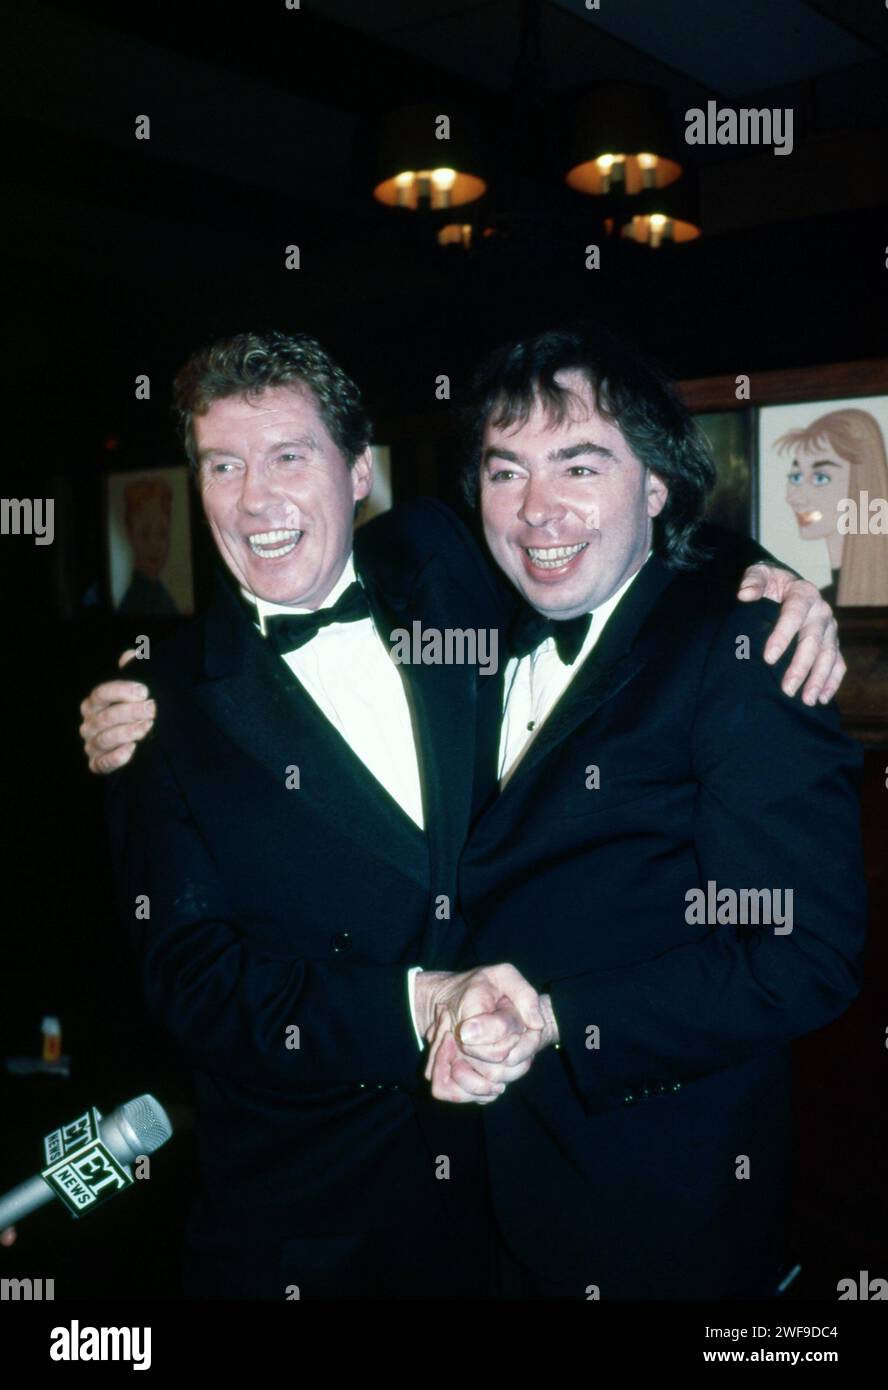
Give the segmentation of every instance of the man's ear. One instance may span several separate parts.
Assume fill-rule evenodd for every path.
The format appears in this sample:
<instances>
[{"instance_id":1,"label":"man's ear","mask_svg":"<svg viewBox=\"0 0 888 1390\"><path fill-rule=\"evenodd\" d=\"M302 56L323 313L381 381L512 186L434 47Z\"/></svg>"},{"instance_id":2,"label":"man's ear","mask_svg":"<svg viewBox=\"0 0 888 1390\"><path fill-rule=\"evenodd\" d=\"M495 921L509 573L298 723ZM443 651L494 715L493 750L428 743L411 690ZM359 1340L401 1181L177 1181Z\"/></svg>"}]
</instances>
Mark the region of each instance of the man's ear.
<instances>
[{"instance_id":1,"label":"man's ear","mask_svg":"<svg viewBox=\"0 0 888 1390\"><path fill-rule=\"evenodd\" d=\"M351 469L354 502L358 502L367 498L371 492L373 481L373 463L371 447L367 447L355 460Z\"/></svg>"},{"instance_id":2,"label":"man's ear","mask_svg":"<svg viewBox=\"0 0 888 1390\"><path fill-rule=\"evenodd\" d=\"M647 475L646 484L647 510L648 516L652 518L658 516L666 504L668 497L668 485L653 471L649 470Z\"/></svg>"}]
</instances>

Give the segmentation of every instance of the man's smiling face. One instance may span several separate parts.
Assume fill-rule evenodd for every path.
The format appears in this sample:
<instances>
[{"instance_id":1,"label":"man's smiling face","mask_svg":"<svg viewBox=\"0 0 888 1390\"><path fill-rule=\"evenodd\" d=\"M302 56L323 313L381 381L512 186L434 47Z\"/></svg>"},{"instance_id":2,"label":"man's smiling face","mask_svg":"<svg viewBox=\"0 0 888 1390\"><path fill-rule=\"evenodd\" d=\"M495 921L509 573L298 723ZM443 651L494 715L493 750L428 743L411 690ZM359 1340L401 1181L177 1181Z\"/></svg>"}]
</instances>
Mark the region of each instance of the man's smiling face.
<instances>
[{"instance_id":1,"label":"man's smiling face","mask_svg":"<svg viewBox=\"0 0 888 1390\"><path fill-rule=\"evenodd\" d=\"M351 552L355 502L368 495L372 484L372 465L369 448L350 467L330 435L311 391L296 385L268 389L255 398L233 397L215 401L203 415L195 415L193 424L203 507L219 553L240 585L259 597L280 604L309 608L319 607L335 585Z\"/></svg>"},{"instance_id":2,"label":"man's smiling face","mask_svg":"<svg viewBox=\"0 0 888 1390\"><path fill-rule=\"evenodd\" d=\"M616 591L643 563L651 544L652 520L666 504L667 488L657 475L645 469L630 450L620 430L598 412L592 390L580 371L558 373L556 383L571 392L568 414L560 425L553 422L539 401L524 424L503 429L487 424L483 435L480 483L481 509L487 543L496 562L535 609L554 619L567 619L592 610Z\"/></svg>"}]
</instances>

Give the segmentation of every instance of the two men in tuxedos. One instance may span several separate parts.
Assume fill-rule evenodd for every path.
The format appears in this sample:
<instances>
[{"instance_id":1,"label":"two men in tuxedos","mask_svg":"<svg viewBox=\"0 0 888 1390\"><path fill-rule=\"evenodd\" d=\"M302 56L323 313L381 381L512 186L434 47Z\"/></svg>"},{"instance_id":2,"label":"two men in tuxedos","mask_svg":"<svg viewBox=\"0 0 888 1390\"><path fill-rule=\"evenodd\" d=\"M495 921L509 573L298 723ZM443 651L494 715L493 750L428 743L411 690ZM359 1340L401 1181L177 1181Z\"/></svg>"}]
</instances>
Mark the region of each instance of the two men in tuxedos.
<instances>
[{"instance_id":1,"label":"two men in tuxedos","mask_svg":"<svg viewBox=\"0 0 888 1390\"><path fill-rule=\"evenodd\" d=\"M132 926L150 1004L193 1068L205 1189L190 1228L192 1292L278 1297L292 1281L308 1296L484 1296L487 1253L476 1116L483 1107L498 1221L524 1292L578 1296L599 1277L603 1297L669 1296L669 1290L615 1263L614 1201L656 1210L696 1190L697 1170L674 1167L715 1101L712 1147L733 1143L743 1105L761 1104L786 1040L838 1011L854 987L836 966L843 944L816 913L777 964L738 932L736 949L674 919L675 892L696 885L697 803L719 804L725 786L708 788L687 743L700 691L711 692L710 737L737 694L737 673L712 656L735 611L733 592L680 574L690 562L707 467L671 394L630 355L595 367L573 339L513 396L513 370L490 377L487 407L479 410L484 525L492 553L525 602L504 591L454 514L432 502L361 528L351 557L350 516L371 483L367 428L356 389L312 340L244 336L197 355L178 378L177 398L209 525L225 568L212 609L151 658L157 727L116 788L125 896L149 895L151 920ZM529 607L557 624L509 662L503 681L462 666L392 666L385 640L394 627L526 629ZM823 712L808 708L775 721L785 769L815 753L810 782L850 843L845 746ZM85 734L92 759L125 760L154 710L117 703L113 686L85 701ZM723 1175L707 1149L700 1176L704 1222L717 1249L738 1234ZM796 710L758 655L774 611L745 609L758 676L742 697ZM761 1259L730 1283L698 1240L672 1291L687 1297L703 1265L726 1293L761 1276ZM632 1080L645 1092L686 1087L671 1113L632 1128L625 1100ZM638 1144L669 1137L658 1185L656 1146L620 1186L615 1175ZM427 1071L439 1099L482 1102L466 1110L428 1100L418 1069L421 1038L431 1040ZM648 1245L666 1260L681 1222L674 1212L656 1226ZM734 882L727 827L719 826L713 867ZM553 640L594 609L571 660ZM635 651L637 639L672 632L677 649ZM648 556L652 518L665 518L663 556ZM612 820L611 809L644 803L651 820ZM815 665L816 688L841 677L830 656ZM699 1010L724 996L725 1034ZM596 762L603 778L593 791L575 777ZM540 1260L539 1234L550 1222L551 1257ZM805 587L792 584L791 602L808 610ZM668 903L653 913L660 874ZM792 742L800 718L812 740ZM813 664L801 649L794 670Z\"/></svg>"}]
</instances>

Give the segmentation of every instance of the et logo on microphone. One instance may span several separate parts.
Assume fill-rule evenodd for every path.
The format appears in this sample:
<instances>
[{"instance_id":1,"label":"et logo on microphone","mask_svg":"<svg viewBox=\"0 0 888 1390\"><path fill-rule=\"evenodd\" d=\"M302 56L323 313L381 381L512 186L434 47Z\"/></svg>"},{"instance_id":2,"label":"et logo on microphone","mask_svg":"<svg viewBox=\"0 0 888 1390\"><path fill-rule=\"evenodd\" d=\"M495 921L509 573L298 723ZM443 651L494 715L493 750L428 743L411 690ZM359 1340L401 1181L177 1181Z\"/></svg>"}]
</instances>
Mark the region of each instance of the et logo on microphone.
<instances>
[{"instance_id":1,"label":"et logo on microphone","mask_svg":"<svg viewBox=\"0 0 888 1390\"><path fill-rule=\"evenodd\" d=\"M44 1153L47 1166L40 1175L66 1205L73 1216L78 1217L134 1182L131 1173L117 1161L102 1140L99 1133L100 1112L94 1108L44 1138Z\"/></svg>"}]
</instances>

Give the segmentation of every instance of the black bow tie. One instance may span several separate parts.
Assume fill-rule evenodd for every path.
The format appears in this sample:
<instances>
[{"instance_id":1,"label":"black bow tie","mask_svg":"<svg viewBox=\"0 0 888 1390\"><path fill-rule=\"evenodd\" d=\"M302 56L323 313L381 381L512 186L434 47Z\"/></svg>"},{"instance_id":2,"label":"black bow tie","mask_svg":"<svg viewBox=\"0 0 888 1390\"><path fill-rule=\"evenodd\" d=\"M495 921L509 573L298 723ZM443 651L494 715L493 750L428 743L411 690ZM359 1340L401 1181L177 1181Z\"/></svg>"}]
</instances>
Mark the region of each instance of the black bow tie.
<instances>
[{"instance_id":1,"label":"black bow tie","mask_svg":"<svg viewBox=\"0 0 888 1390\"><path fill-rule=\"evenodd\" d=\"M582 647L590 628L593 615L588 613L566 620L554 620L539 613L528 605L523 605L514 620L509 633L511 654L518 658L528 655L548 637L554 638L559 657L564 664L573 665Z\"/></svg>"},{"instance_id":2,"label":"black bow tie","mask_svg":"<svg viewBox=\"0 0 888 1390\"><path fill-rule=\"evenodd\" d=\"M358 582L352 582L332 606L304 613L267 615L265 621L266 636L276 652L282 656L304 645L312 639L321 628L331 623L355 621L371 616L366 592Z\"/></svg>"}]
</instances>

